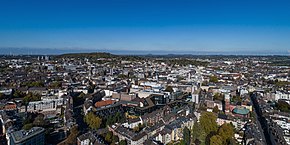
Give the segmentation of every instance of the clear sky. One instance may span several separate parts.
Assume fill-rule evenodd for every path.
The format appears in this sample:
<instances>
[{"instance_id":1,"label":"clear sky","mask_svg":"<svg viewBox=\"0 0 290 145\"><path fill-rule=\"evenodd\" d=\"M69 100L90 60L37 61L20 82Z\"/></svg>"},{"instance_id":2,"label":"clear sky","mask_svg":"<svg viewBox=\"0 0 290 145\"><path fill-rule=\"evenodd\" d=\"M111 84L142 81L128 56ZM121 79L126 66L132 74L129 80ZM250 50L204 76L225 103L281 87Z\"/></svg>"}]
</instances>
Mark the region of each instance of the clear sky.
<instances>
[{"instance_id":1,"label":"clear sky","mask_svg":"<svg viewBox=\"0 0 290 145\"><path fill-rule=\"evenodd\" d=\"M265 51L270 52L286 52L290 50L290 0L274 0L270 1L266 0L2 0L0 3L0 49L4 47L16 47L20 48L25 47L38 48L87 49L128 50L135 50L181 51L210 51L221 52L250 51L261 52Z\"/></svg>"}]
</instances>

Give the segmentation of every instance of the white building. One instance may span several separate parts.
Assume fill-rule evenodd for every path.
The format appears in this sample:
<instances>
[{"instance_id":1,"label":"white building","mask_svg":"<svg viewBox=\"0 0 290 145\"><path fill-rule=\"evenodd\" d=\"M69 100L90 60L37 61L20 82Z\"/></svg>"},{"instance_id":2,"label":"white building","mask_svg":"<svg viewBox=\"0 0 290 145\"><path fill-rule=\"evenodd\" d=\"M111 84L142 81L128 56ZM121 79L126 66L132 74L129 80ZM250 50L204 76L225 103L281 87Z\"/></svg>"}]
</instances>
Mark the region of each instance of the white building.
<instances>
[{"instance_id":1,"label":"white building","mask_svg":"<svg viewBox=\"0 0 290 145\"><path fill-rule=\"evenodd\" d=\"M64 99L62 98L58 99L55 99L39 101L29 102L27 106L27 110L26 110L27 112L31 112L48 111L53 111L57 110L57 106L61 106L66 103L64 103ZM21 111L24 112L25 110L22 109Z\"/></svg>"},{"instance_id":2,"label":"white building","mask_svg":"<svg viewBox=\"0 0 290 145\"><path fill-rule=\"evenodd\" d=\"M278 91L275 93L275 100L278 101L279 99L283 99L290 100L290 94L288 93L286 93Z\"/></svg>"}]
</instances>

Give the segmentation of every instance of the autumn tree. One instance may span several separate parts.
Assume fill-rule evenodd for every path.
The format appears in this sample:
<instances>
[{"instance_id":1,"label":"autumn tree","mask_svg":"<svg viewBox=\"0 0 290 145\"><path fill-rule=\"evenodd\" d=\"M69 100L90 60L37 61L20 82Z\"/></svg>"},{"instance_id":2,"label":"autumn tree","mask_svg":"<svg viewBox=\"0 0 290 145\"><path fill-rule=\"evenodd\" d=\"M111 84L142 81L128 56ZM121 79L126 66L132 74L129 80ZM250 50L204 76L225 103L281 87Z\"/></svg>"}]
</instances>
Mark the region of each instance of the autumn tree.
<instances>
[{"instance_id":1,"label":"autumn tree","mask_svg":"<svg viewBox=\"0 0 290 145\"><path fill-rule=\"evenodd\" d=\"M224 123L218 130L218 134L222 139L224 144L228 144L230 141L234 136L234 128L231 124L227 123Z\"/></svg>"},{"instance_id":2,"label":"autumn tree","mask_svg":"<svg viewBox=\"0 0 290 145\"><path fill-rule=\"evenodd\" d=\"M106 134L105 139L107 142L112 142L112 137L113 135L111 131L110 131Z\"/></svg>"},{"instance_id":3,"label":"autumn tree","mask_svg":"<svg viewBox=\"0 0 290 145\"><path fill-rule=\"evenodd\" d=\"M216 132L218 128L218 126L216 122L217 117L214 113L210 112L206 112L202 113L202 114L200 118L200 124L201 126L204 130L206 134L210 134L212 132Z\"/></svg>"},{"instance_id":4,"label":"autumn tree","mask_svg":"<svg viewBox=\"0 0 290 145\"><path fill-rule=\"evenodd\" d=\"M215 135L211 137L210 140L210 145L223 145L223 141L221 136L217 135Z\"/></svg>"},{"instance_id":5,"label":"autumn tree","mask_svg":"<svg viewBox=\"0 0 290 145\"><path fill-rule=\"evenodd\" d=\"M86 115L85 116L84 121L87 123L90 128L97 130L99 127L100 129L100 127L102 120L102 119L96 116L93 112L90 112Z\"/></svg>"}]
</instances>

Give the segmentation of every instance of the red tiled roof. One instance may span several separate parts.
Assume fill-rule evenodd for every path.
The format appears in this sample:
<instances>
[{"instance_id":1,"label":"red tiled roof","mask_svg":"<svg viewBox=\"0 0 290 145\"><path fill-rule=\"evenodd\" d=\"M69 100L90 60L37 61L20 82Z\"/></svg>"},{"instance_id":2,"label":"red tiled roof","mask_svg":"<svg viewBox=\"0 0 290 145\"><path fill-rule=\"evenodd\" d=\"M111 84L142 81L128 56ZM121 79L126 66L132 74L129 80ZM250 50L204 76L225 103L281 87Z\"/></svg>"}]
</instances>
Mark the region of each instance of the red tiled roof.
<instances>
[{"instance_id":1,"label":"red tiled roof","mask_svg":"<svg viewBox=\"0 0 290 145\"><path fill-rule=\"evenodd\" d=\"M95 103L95 107L97 108L110 105L116 102L114 101L116 100L103 100L105 101L100 101Z\"/></svg>"}]
</instances>

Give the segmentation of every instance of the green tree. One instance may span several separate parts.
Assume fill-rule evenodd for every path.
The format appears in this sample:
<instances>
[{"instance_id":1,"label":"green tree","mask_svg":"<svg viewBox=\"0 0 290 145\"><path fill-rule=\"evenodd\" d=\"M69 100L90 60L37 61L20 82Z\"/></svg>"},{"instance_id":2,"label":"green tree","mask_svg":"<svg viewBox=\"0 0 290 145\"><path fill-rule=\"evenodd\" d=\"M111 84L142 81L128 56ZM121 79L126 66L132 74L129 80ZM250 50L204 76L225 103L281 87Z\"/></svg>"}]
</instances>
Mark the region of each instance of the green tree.
<instances>
[{"instance_id":1,"label":"green tree","mask_svg":"<svg viewBox=\"0 0 290 145\"><path fill-rule=\"evenodd\" d=\"M118 145L127 145L127 144L126 140L121 140Z\"/></svg>"},{"instance_id":2,"label":"green tree","mask_svg":"<svg viewBox=\"0 0 290 145\"><path fill-rule=\"evenodd\" d=\"M209 82L216 83L218 82L218 80L217 76L210 76L209 81Z\"/></svg>"},{"instance_id":3,"label":"green tree","mask_svg":"<svg viewBox=\"0 0 290 145\"><path fill-rule=\"evenodd\" d=\"M4 99L5 95L2 93L0 93L0 99Z\"/></svg>"},{"instance_id":4,"label":"green tree","mask_svg":"<svg viewBox=\"0 0 290 145\"><path fill-rule=\"evenodd\" d=\"M18 90L17 90L13 93L13 97L16 98L22 98L26 95L24 93Z\"/></svg>"},{"instance_id":5,"label":"green tree","mask_svg":"<svg viewBox=\"0 0 290 145\"><path fill-rule=\"evenodd\" d=\"M214 113L210 112L206 112L202 113L202 114L200 118L200 124L201 126L204 130L206 134L208 134L212 132L216 132L218 128L218 126L216 122L217 117Z\"/></svg>"},{"instance_id":6,"label":"green tree","mask_svg":"<svg viewBox=\"0 0 290 145\"><path fill-rule=\"evenodd\" d=\"M239 96L233 96L231 99L232 102L241 102L242 100L243 99Z\"/></svg>"},{"instance_id":7,"label":"green tree","mask_svg":"<svg viewBox=\"0 0 290 145\"><path fill-rule=\"evenodd\" d=\"M63 87L62 86L62 82L58 81L54 81L56 82L52 82L49 86L49 88L56 89Z\"/></svg>"},{"instance_id":8,"label":"green tree","mask_svg":"<svg viewBox=\"0 0 290 145\"><path fill-rule=\"evenodd\" d=\"M110 143L112 142L112 137L113 135L111 131L110 131L106 134L105 139L106 141Z\"/></svg>"},{"instance_id":9,"label":"green tree","mask_svg":"<svg viewBox=\"0 0 290 145\"><path fill-rule=\"evenodd\" d=\"M191 133L193 141L194 140L195 140L199 137L200 133L200 127L198 123L199 122L195 122L192 129Z\"/></svg>"},{"instance_id":10,"label":"green tree","mask_svg":"<svg viewBox=\"0 0 290 145\"><path fill-rule=\"evenodd\" d=\"M38 81L31 81L27 82L23 82L22 85L22 86L33 87L44 87L44 82Z\"/></svg>"},{"instance_id":11,"label":"green tree","mask_svg":"<svg viewBox=\"0 0 290 145\"><path fill-rule=\"evenodd\" d=\"M112 143L115 143L119 141L119 140L118 136L114 135L112 137Z\"/></svg>"},{"instance_id":12,"label":"green tree","mask_svg":"<svg viewBox=\"0 0 290 145\"><path fill-rule=\"evenodd\" d=\"M213 97L214 100L218 100L223 101L224 99L223 95L220 93L215 93Z\"/></svg>"},{"instance_id":13,"label":"green tree","mask_svg":"<svg viewBox=\"0 0 290 145\"><path fill-rule=\"evenodd\" d=\"M84 120L88 125L89 127L96 130L99 128L100 128L101 122L102 124L102 119L96 116L93 112L90 112L86 115L85 116Z\"/></svg>"},{"instance_id":14,"label":"green tree","mask_svg":"<svg viewBox=\"0 0 290 145\"><path fill-rule=\"evenodd\" d=\"M283 112L290 112L290 106L287 102L283 101L278 101L278 103L276 105L279 110Z\"/></svg>"},{"instance_id":15,"label":"green tree","mask_svg":"<svg viewBox=\"0 0 290 145\"><path fill-rule=\"evenodd\" d=\"M33 124L31 123L27 124L26 124L21 128L25 130L30 130L33 126Z\"/></svg>"},{"instance_id":16,"label":"green tree","mask_svg":"<svg viewBox=\"0 0 290 145\"><path fill-rule=\"evenodd\" d=\"M228 144L230 141L234 136L234 128L231 124L227 123L224 123L223 126L222 124L218 130L218 134L222 139L224 144Z\"/></svg>"},{"instance_id":17,"label":"green tree","mask_svg":"<svg viewBox=\"0 0 290 145\"><path fill-rule=\"evenodd\" d=\"M41 100L41 96L38 94L33 94L32 92L28 92L30 93L27 93L23 99L23 103L26 104L27 104L32 101L40 101Z\"/></svg>"},{"instance_id":18,"label":"green tree","mask_svg":"<svg viewBox=\"0 0 290 145\"><path fill-rule=\"evenodd\" d=\"M119 73L118 78L123 79L127 79L128 77L128 76L124 74L120 74Z\"/></svg>"},{"instance_id":19,"label":"green tree","mask_svg":"<svg viewBox=\"0 0 290 145\"><path fill-rule=\"evenodd\" d=\"M219 135L215 135L211 137L210 140L210 145L223 145L223 142L222 137L219 136Z\"/></svg>"},{"instance_id":20,"label":"green tree","mask_svg":"<svg viewBox=\"0 0 290 145\"><path fill-rule=\"evenodd\" d=\"M185 145L190 145L191 140L190 135L190 131L186 126L183 130L183 138Z\"/></svg>"},{"instance_id":21,"label":"green tree","mask_svg":"<svg viewBox=\"0 0 290 145\"><path fill-rule=\"evenodd\" d=\"M180 145L186 145L185 141L183 140L182 140L177 144Z\"/></svg>"},{"instance_id":22,"label":"green tree","mask_svg":"<svg viewBox=\"0 0 290 145\"><path fill-rule=\"evenodd\" d=\"M40 114L34 119L33 124L33 125L38 126L45 126L46 124L46 120L45 122L44 115L42 114Z\"/></svg>"}]
</instances>

